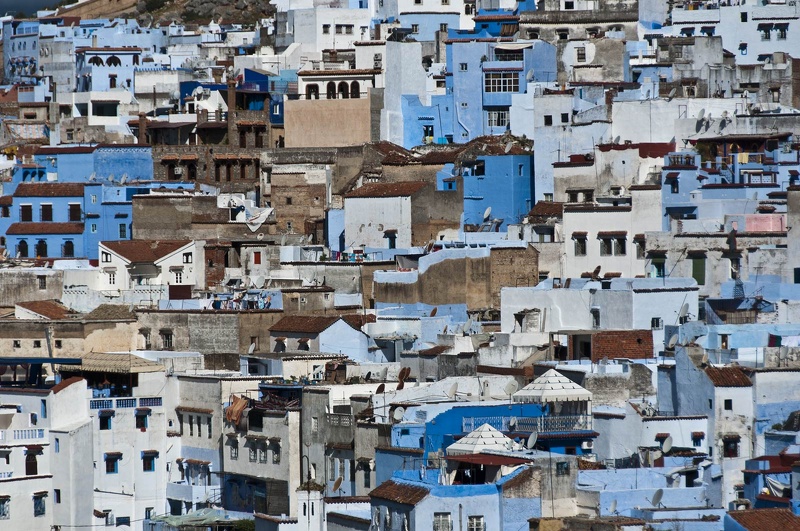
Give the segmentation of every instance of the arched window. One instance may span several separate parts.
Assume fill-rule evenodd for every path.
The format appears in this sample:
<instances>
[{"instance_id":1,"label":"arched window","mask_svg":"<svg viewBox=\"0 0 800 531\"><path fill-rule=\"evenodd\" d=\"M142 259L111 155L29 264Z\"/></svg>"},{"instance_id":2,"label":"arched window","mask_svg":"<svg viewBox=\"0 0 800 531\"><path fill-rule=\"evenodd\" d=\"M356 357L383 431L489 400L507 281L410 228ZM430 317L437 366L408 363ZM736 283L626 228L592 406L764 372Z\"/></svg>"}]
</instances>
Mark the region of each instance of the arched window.
<instances>
[{"instance_id":1,"label":"arched window","mask_svg":"<svg viewBox=\"0 0 800 531\"><path fill-rule=\"evenodd\" d=\"M358 81L352 81L350 85L350 97L353 98L360 98L360 85Z\"/></svg>"},{"instance_id":2,"label":"arched window","mask_svg":"<svg viewBox=\"0 0 800 531\"><path fill-rule=\"evenodd\" d=\"M47 257L48 255L47 242L44 240L39 240L35 247L36 257Z\"/></svg>"},{"instance_id":3,"label":"arched window","mask_svg":"<svg viewBox=\"0 0 800 531\"><path fill-rule=\"evenodd\" d=\"M103 66L104 64L103 59L98 56L94 56L88 61L90 65L99 66Z\"/></svg>"},{"instance_id":4,"label":"arched window","mask_svg":"<svg viewBox=\"0 0 800 531\"><path fill-rule=\"evenodd\" d=\"M68 240L64 242L62 252L63 257L70 258L74 257L74 244L72 240Z\"/></svg>"},{"instance_id":5,"label":"arched window","mask_svg":"<svg viewBox=\"0 0 800 531\"><path fill-rule=\"evenodd\" d=\"M18 243L17 248L17 255L21 258L27 258L29 253L28 244L26 240L22 240Z\"/></svg>"},{"instance_id":6,"label":"arched window","mask_svg":"<svg viewBox=\"0 0 800 531\"><path fill-rule=\"evenodd\" d=\"M307 84L306 87L306 99L319 99L319 86L316 84Z\"/></svg>"},{"instance_id":7,"label":"arched window","mask_svg":"<svg viewBox=\"0 0 800 531\"><path fill-rule=\"evenodd\" d=\"M118 56L112 55L106 61L106 65L109 66L121 66L121 61Z\"/></svg>"},{"instance_id":8,"label":"arched window","mask_svg":"<svg viewBox=\"0 0 800 531\"><path fill-rule=\"evenodd\" d=\"M331 81L327 83L326 89L326 93L327 99L336 99L336 86L335 82Z\"/></svg>"},{"instance_id":9,"label":"arched window","mask_svg":"<svg viewBox=\"0 0 800 531\"><path fill-rule=\"evenodd\" d=\"M349 96L349 88L347 82L343 81L339 83L338 88L338 96L343 99L347 99Z\"/></svg>"}]
</instances>

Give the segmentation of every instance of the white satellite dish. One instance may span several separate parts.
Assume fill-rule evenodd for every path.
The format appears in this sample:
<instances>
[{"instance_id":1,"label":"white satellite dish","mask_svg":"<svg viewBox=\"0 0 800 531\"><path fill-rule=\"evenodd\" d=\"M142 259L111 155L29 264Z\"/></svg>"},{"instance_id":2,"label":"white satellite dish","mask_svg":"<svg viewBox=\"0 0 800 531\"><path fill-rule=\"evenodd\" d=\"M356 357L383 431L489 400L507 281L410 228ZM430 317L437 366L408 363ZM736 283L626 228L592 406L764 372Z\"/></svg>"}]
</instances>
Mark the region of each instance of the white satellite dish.
<instances>
[{"instance_id":1,"label":"white satellite dish","mask_svg":"<svg viewBox=\"0 0 800 531\"><path fill-rule=\"evenodd\" d=\"M677 90L676 86L675 88L674 86L670 91L668 95L667 100L670 101L675 97Z\"/></svg>"},{"instance_id":2,"label":"white satellite dish","mask_svg":"<svg viewBox=\"0 0 800 531\"><path fill-rule=\"evenodd\" d=\"M405 408L401 406L396 408L393 414L393 419L398 422L402 420L405 413Z\"/></svg>"},{"instance_id":3,"label":"white satellite dish","mask_svg":"<svg viewBox=\"0 0 800 531\"><path fill-rule=\"evenodd\" d=\"M728 119L729 114L727 110L726 110L721 113L721 117L726 120Z\"/></svg>"},{"instance_id":4,"label":"white satellite dish","mask_svg":"<svg viewBox=\"0 0 800 531\"><path fill-rule=\"evenodd\" d=\"M537 441L538 437L538 433L536 432L532 432L528 438L526 442L526 448L529 449L533 449Z\"/></svg>"},{"instance_id":5,"label":"white satellite dish","mask_svg":"<svg viewBox=\"0 0 800 531\"><path fill-rule=\"evenodd\" d=\"M492 210L491 206L490 206L486 208L486 209L483 216L483 222L488 221L491 215Z\"/></svg>"},{"instance_id":6,"label":"white satellite dish","mask_svg":"<svg viewBox=\"0 0 800 531\"><path fill-rule=\"evenodd\" d=\"M530 82L534 79L534 73L533 69L529 69L526 74L526 79L529 83Z\"/></svg>"},{"instance_id":7,"label":"white satellite dish","mask_svg":"<svg viewBox=\"0 0 800 531\"><path fill-rule=\"evenodd\" d=\"M615 137L613 141L613 144L619 144L621 139L621 138L619 135Z\"/></svg>"},{"instance_id":8,"label":"white satellite dish","mask_svg":"<svg viewBox=\"0 0 800 531\"><path fill-rule=\"evenodd\" d=\"M616 499L613 499L611 503L609 508L609 512L612 514L616 514L617 512L617 507L618 503Z\"/></svg>"},{"instance_id":9,"label":"white satellite dish","mask_svg":"<svg viewBox=\"0 0 800 531\"><path fill-rule=\"evenodd\" d=\"M670 338L668 342L668 347L669 349L673 349L677 343L678 339L678 338L677 334L673 334Z\"/></svg>"},{"instance_id":10,"label":"white satellite dish","mask_svg":"<svg viewBox=\"0 0 800 531\"><path fill-rule=\"evenodd\" d=\"M119 182L120 184L124 184L126 183L128 179L128 175L127 174L123 174L123 175Z\"/></svg>"},{"instance_id":11,"label":"white satellite dish","mask_svg":"<svg viewBox=\"0 0 800 531\"><path fill-rule=\"evenodd\" d=\"M705 113L705 109L703 108L702 107L697 116L697 121L701 121L704 119Z\"/></svg>"},{"instance_id":12,"label":"white satellite dish","mask_svg":"<svg viewBox=\"0 0 800 531\"><path fill-rule=\"evenodd\" d=\"M333 487L333 491L335 492L339 491L340 488L343 481L343 477L339 476L335 481Z\"/></svg>"},{"instance_id":13,"label":"white satellite dish","mask_svg":"<svg viewBox=\"0 0 800 531\"><path fill-rule=\"evenodd\" d=\"M663 497L663 489L658 489L655 493L652 499L651 503L654 507L658 507L661 503L661 501Z\"/></svg>"},{"instance_id":14,"label":"white satellite dish","mask_svg":"<svg viewBox=\"0 0 800 531\"><path fill-rule=\"evenodd\" d=\"M254 351L256 347L256 345L255 343L251 343L248 349L248 354L253 354Z\"/></svg>"},{"instance_id":15,"label":"white satellite dish","mask_svg":"<svg viewBox=\"0 0 800 531\"><path fill-rule=\"evenodd\" d=\"M679 312L679 318L685 318L688 314L689 309L689 305L688 303L684 303L681 308Z\"/></svg>"},{"instance_id":16,"label":"white satellite dish","mask_svg":"<svg viewBox=\"0 0 800 531\"><path fill-rule=\"evenodd\" d=\"M286 245L287 235L285 234L283 234L281 238L280 246L284 246Z\"/></svg>"},{"instance_id":17,"label":"white satellite dish","mask_svg":"<svg viewBox=\"0 0 800 531\"><path fill-rule=\"evenodd\" d=\"M516 428L518 421L517 417L513 416L509 419L508 425L510 430L514 430Z\"/></svg>"},{"instance_id":18,"label":"white satellite dish","mask_svg":"<svg viewBox=\"0 0 800 531\"><path fill-rule=\"evenodd\" d=\"M454 382L445 394L451 399L455 397L458 390L458 382Z\"/></svg>"},{"instance_id":19,"label":"white satellite dish","mask_svg":"<svg viewBox=\"0 0 800 531\"><path fill-rule=\"evenodd\" d=\"M518 383L514 380L512 380L505 386L504 390L505 394L509 396L513 395L517 391L519 387Z\"/></svg>"},{"instance_id":20,"label":"white satellite dish","mask_svg":"<svg viewBox=\"0 0 800 531\"><path fill-rule=\"evenodd\" d=\"M263 240L264 237L264 233L258 233L257 236L256 236L258 240Z\"/></svg>"},{"instance_id":21,"label":"white satellite dish","mask_svg":"<svg viewBox=\"0 0 800 531\"><path fill-rule=\"evenodd\" d=\"M464 331L465 333L469 333L470 328L471 329L473 322L472 318L469 318L465 324L464 327Z\"/></svg>"},{"instance_id":22,"label":"white satellite dish","mask_svg":"<svg viewBox=\"0 0 800 531\"><path fill-rule=\"evenodd\" d=\"M662 450L664 454L668 454L671 450L673 445L673 439L671 435L669 435L664 441L662 446Z\"/></svg>"},{"instance_id":23,"label":"white satellite dish","mask_svg":"<svg viewBox=\"0 0 800 531\"><path fill-rule=\"evenodd\" d=\"M513 146L513 142L509 142L505 145L504 149L504 153L508 153L512 150Z\"/></svg>"}]
</instances>

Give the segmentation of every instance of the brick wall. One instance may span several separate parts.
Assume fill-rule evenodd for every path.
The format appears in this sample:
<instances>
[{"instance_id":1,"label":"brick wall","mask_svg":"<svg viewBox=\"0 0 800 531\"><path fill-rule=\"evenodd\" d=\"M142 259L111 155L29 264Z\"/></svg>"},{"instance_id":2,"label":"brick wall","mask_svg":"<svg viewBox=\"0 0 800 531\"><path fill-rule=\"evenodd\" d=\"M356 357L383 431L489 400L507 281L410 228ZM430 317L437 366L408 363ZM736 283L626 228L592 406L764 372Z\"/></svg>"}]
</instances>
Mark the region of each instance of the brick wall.
<instances>
[{"instance_id":1,"label":"brick wall","mask_svg":"<svg viewBox=\"0 0 800 531\"><path fill-rule=\"evenodd\" d=\"M592 362L598 362L604 358L612 359L617 358L642 359L648 359L653 357L653 342L651 330L628 330L626 331L604 331L592 335Z\"/></svg>"}]
</instances>

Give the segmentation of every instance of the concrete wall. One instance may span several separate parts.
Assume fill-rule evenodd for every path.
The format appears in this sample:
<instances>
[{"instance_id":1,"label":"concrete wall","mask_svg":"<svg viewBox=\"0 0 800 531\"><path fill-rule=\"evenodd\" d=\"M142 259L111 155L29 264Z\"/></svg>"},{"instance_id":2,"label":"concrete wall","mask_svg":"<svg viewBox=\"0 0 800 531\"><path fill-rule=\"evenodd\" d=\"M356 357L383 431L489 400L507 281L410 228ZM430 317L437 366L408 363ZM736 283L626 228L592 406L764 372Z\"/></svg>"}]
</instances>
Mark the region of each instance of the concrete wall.
<instances>
[{"instance_id":1,"label":"concrete wall","mask_svg":"<svg viewBox=\"0 0 800 531\"><path fill-rule=\"evenodd\" d=\"M59 301L62 297L63 279L64 272L45 268L8 268L0 270L0 306L13 307L17 302L55 299ZM39 277L45 277L45 289L39 289Z\"/></svg>"},{"instance_id":2,"label":"concrete wall","mask_svg":"<svg viewBox=\"0 0 800 531\"><path fill-rule=\"evenodd\" d=\"M370 118L371 112L369 98L321 100L287 100L285 106L285 147L327 147L352 146L371 141ZM349 127L341 128L346 123Z\"/></svg>"}]
</instances>

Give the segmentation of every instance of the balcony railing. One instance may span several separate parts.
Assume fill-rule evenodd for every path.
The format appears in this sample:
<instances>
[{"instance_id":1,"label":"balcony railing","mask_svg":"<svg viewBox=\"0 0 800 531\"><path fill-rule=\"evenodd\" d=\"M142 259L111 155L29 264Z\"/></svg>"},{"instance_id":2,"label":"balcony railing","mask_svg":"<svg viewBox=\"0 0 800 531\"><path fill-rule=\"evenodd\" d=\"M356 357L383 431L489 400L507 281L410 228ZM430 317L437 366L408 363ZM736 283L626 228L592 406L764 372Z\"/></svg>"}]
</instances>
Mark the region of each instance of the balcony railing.
<instances>
[{"instance_id":1,"label":"balcony railing","mask_svg":"<svg viewBox=\"0 0 800 531\"><path fill-rule=\"evenodd\" d=\"M110 399L94 399L90 400L90 409L94 410L103 409L112 409L116 407L120 409L137 407L137 401L139 407L159 407L163 405L163 401L162 397L144 397L142 398L122 398L114 400Z\"/></svg>"},{"instance_id":2,"label":"balcony railing","mask_svg":"<svg viewBox=\"0 0 800 531\"><path fill-rule=\"evenodd\" d=\"M487 424L500 431L510 431L526 433L535 432L540 433L582 430L588 430L592 429L591 415L573 415L571 416L529 417L495 416L479 417L465 417L462 421L462 432L467 433L473 431L482 425Z\"/></svg>"},{"instance_id":3,"label":"balcony railing","mask_svg":"<svg viewBox=\"0 0 800 531\"><path fill-rule=\"evenodd\" d=\"M352 424L352 419L351 415L343 414L328 414L327 416L328 424L331 426L335 426L350 427Z\"/></svg>"},{"instance_id":4,"label":"balcony railing","mask_svg":"<svg viewBox=\"0 0 800 531\"><path fill-rule=\"evenodd\" d=\"M45 430L43 429L24 429L20 430L13 430L13 440L39 439L44 438Z\"/></svg>"}]
</instances>

